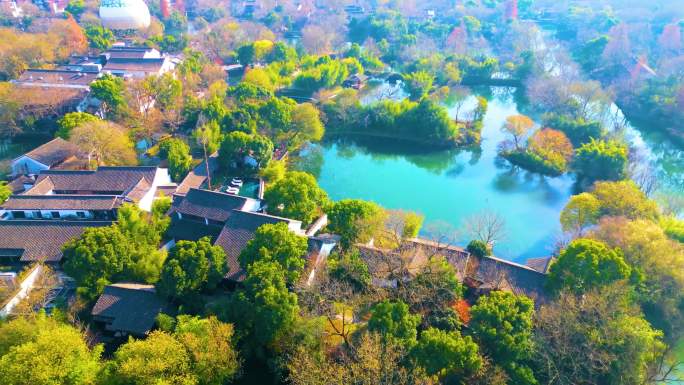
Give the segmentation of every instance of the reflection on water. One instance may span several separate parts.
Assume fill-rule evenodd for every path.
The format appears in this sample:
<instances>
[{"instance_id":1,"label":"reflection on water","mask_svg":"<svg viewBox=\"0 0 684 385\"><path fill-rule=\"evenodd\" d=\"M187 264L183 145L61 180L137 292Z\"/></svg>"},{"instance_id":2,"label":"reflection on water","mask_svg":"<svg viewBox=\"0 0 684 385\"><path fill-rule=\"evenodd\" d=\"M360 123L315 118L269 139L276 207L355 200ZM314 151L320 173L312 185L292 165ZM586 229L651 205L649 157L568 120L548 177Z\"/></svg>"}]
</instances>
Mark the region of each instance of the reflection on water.
<instances>
[{"instance_id":1,"label":"reflection on water","mask_svg":"<svg viewBox=\"0 0 684 385\"><path fill-rule=\"evenodd\" d=\"M559 213L571 195L578 192L571 174L551 179L519 169L497 156L497 145L506 138L501 128L507 116L520 113L515 102L520 100L514 89L488 88L489 108L484 120L481 145L478 149L426 150L415 144L357 137L329 138L321 145L309 147L295 163L298 168L313 173L332 199L355 198L372 200L388 208L416 210L426 216L425 234L439 222L444 229L447 225L453 233L463 228L464 219L484 210L495 211L506 219L507 238L495 246L496 255L521 262L527 258L550 255L560 234ZM651 163L665 191L684 194L684 153L655 133L648 132L642 133L628 126L627 138L633 147L647 154L644 161ZM366 103L374 96L386 95L388 85L376 86L366 91ZM473 96L461 105L459 116L475 107L475 102ZM467 234L459 234L458 241L463 246L469 241ZM454 106L447 106L454 117Z\"/></svg>"},{"instance_id":2,"label":"reflection on water","mask_svg":"<svg viewBox=\"0 0 684 385\"><path fill-rule=\"evenodd\" d=\"M483 210L496 211L506 219L508 233L506 239L495 247L497 254L510 259L522 260L529 257L547 255L551 252L559 229L558 214L571 194L573 181L571 177L545 178L513 167L499 159L496 153L497 144L504 138L499 128L507 116L518 113L511 97L491 101L484 123L482 147L476 149L426 150L414 144L364 138L330 139L319 146L311 146L298 162L298 167L314 173L322 186L333 199L356 198L372 200L388 208L401 208L419 211L426 216L426 224L437 222L446 223L453 229L462 228L462 220ZM468 243L467 235L461 234L459 244Z\"/></svg>"}]
</instances>

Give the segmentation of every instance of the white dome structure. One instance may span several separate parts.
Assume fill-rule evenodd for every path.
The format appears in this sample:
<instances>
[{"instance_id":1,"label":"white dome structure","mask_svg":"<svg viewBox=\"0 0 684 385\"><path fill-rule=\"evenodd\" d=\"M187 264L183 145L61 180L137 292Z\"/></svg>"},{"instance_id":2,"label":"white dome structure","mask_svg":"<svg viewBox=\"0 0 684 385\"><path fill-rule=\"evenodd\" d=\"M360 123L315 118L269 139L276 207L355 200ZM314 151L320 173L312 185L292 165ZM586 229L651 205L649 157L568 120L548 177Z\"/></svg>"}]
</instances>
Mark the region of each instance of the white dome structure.
<instances>
[{"instance_id":1,"label":"white dome structure","mask_svg":"<svg viewBox=\"0 0 684 385\"><path fill-rule=\"evenodd\" d=\"M116 30L139 29L147 28L150 24L150 15L148 7L143 0L102 0L99 9L99 15L104 27Z\"/></svg>"}]
</instances>

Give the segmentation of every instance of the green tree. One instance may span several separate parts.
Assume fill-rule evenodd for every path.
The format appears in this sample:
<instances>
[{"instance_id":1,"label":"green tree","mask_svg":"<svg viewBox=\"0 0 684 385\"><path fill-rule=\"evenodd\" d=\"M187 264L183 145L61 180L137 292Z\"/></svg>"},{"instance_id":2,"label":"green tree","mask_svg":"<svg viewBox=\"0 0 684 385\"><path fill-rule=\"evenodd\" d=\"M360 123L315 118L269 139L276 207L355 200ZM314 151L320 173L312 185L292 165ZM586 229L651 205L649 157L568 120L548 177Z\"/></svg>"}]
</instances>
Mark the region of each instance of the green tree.
<instances>
[{"instance_id":1,"label":"green tree","mask_svg":"<svg viewBox=\"0 0 684 385\"><path fill-rule=\"evenodd\" d=\"M220 147L218 160L222 167L228 170L239 169L247 167L251 168L255 165L249 163L245 158L248 157L253 159L257 170L258 169L268 166L272 156L274 147L270 139L264 136L257 134L248 134L239 131L235 131L225 135Z\"/></svg>"},{"instance_id":2,"label":"green tree","mask_svg":"<svg viewBox=\"0 0 684 385\"><path fill-rule=\"evenodd\" d=\"M219 149L222 139L220 127L216 120L210 120L193 131L192 136L195 141L207 155L211 155Z\"/></svg>"},{"instance_id":3,"label":"green tree","mask_svg":"<svg viewBox=\"0 0 684 385\"><path fill-rule=\"evenodd\" d=\"M367 265L360 256L358 249L354 248L343 253L335 252L327 259L327 268L329 276L336 280L350 284L355 292L362 292L371 289L372 276Z\"/></svg>"},{"instance_id":4,"label":"green tree","mask_svg":"<svg viewBox=\"0 0 684 385\"><path fill-rule=\"evenodd\" d=\"M197 383L197 378L191 370L192 363L189 354L184 345L170 334L159 331L154 331L145 340L137 340L131 339L114 353L114 359L110 362L109 383L116 385L154 385L158 384L179 385L191 385Z\"/></svg>"},{"instance_id":5,"label":"green tree","mask_svg":"<svg viewBox=\"0 0 684 385\"><path fill-rule=\"evenodd\" d=\"M80 16L85 10L85 4L84 0L70 0L64 10L69 13L73 15L77 20Z\"/></svg>"},{"instance_id":6,"label":"green tree","mask_svg":"<svg viewBox=\"0 0 684 385\"><path fill-rule=\"evenodd\" d=\"M422 332L418 341L411 351L411 355L418 365L424 368L428 375L436 375L440 377L448 377L461 383L474 374L482 367L482 359L479 354L479 348L470 336L462 337L459 331L447 332L434 328L430 328Z\"/></svg>"},{"instance_id":7,"label":"green tree","mask_svg":"<svg viewBox=\"0 0 684 385\"><path fill-rule=\"evenodd\" d=\"M327 202L327 194L318 185L314 177L308 173L297 171L291 171L286 174L284 178L278 181L267 188L264 199L268 206L269 212L273 214L302 221L305 225L311 223L317 216L321 214L321 209Z\"/></svg>"},{"instance_id":8,"label":"green tree","mask_svg":"<svg viewBox=\"0 0 684 385\"><path fill-rule=\"evenodd\" d=\"M303 143L320 141L323 137L325 130L318 110L312 103L303 103L297 105L291 113L291 123L292 127L291 132L287 135L287 139L291 148L299 148Z\"/></svg>"},{"instance_id":9,"label":"green tree","mask_svg":"<svg viewBox=\"0 0 684 385\"><path fill-rule=\"evenodd\" d=\"M603 137L603 129L600 122L592 121L587 121L582 118L573 119L563 115L552 115L545 120L544 126L553 128L562 132L570 139L574 147L579 147L584 144L589 142L593 139L599 139Z\"/></svg>"},{"instance_id":10,"label":"green tree","mask_svg":"<svg viewBox=\"0 0 684 385\"><path fill-rule=\"evenodd\" d=\"M346 199L333 203L327 208L328 220L328 227L330 231L341 236L341 246L346 249L352 246L356 243L367 243L383 228L385 213L381 207L372 202L355 199Z\"/></svg>"},{"instance_id":11,"label":"green tree","mask_svg":"<svg viewBox=\"0 0 684 385\"><path fill-rule=\"evenodd\" d=\"M577 293L582 293L595 288L608 285L616 281L628 278L632 270L624 260L622 251L618 248L610 249L602 242L589 239L577 239L570 243L567 248L562 251L558 259L550 268L547 285L550 290L556 293L562 290L567 290Z\"/></svg>"},{"instance_id":12,"label":"green tree","mask_svg":"<svg viewBox=\"0 0 684 385\"><path fill-rule=\"evenodd\" d=\"M468 243L467 247L467 251L471 254L476 257L481 258L491 255L492 252L490 246L484 242L480 240L473 240Z\"/></svg>"},{"instance_id":13,"label":"green tree","mask_svg":"<svg viewBox=\"0 0 684 385\"><path fill-rule=\"evenodd\" d=\"M244 282L244 290L238 292L234 297L231 311L235 324L249 336L245 338L245 343L255 352L260 351L267 345L284 336L294 326L299 310L296 294L289 292L286 283L285 273L279 264L273 261L259 260L247 266L247 276Z\"/></svg>"},{"instance_id":14,"label":"green tree","mask_svg":"<svg viewBox=\"0 0 684 385\"><path fill-rule=\"evenodd\" d=\"M684 300L684 244L670 239L659 225L653 222L641 219L632 221L622 217L612 217L603 219L590 235L594 238L604 242L611 247L619 248L623 251L625 260L638 275L640 279L639 284L635 287L637 299L643 311L646 318L655 328L663 331L667 340L672 341L677 340L684 331L684 310L681 306Z\"/></svg>"},{"instance_id":15,"label":"green tree","mask_svg":"<svg viewBox=\"0 0 684 385\"><path fill-rule=\"evenodd\" d=\"M158 76L149 78L152 86L155 92L154 94L154 98L157 107L161 109L162 111L175 108L179 105L182 94L182 82L178 79L176 79L172 73L168 72Z\"/></svg>"},{"instance_id":16,"label":"green tree","mask_svg":"<svg viewBox=\"0 0 684 385\"><path fill-rule=\"evenodd\" d=\"M266 183L274 183L282 179L286 175L287 169L287 164L285 160L271 160L266 167L262 168L259 172L259 176L264 179Z\"/></svg>"},{"instance_id":17,"label":"green tree","mask_svg":"<svg viewBox=\"0 0 684 385\"><path fill-rule=\"evenodd\" d=\"M417 71L404 75L404 81L408 92L412 100L419 100L426 96L429 92L432 87L434 79L433 75L425 71Z\"/></svg>"},{"instance_id":18,"label":"green tree","mask_svg":"<svg viewBox=\"0 0 684 385\"><path fill-rule=\"evenodd\" d=\"M182 139L176 138L171 138L160 143L159 148L159 157L167 160L169 171L173 180L180 181L188 173L192 166L192 157L190 153L190 148Z\"/></svg>"},{"instance_id":19,"label":"green tree","mask_svg":"<svg viewBox=\"0 0 684 385\"><path fill-rule=\"evenodd\" d=\"M368 322L368 330L378 332L386 338L399 342L405 346L412 346L416 343L417 328L421 320L421 316L417 314L413 315L409 313L409 306L401 301L397 302L392 302L385 300L372 307L371 311L371 316Z\"/></svg>"},{"instance_id":20,"label":"green tree","mask_svg":"<svg viewBox=\"0 0 684 385\"><path fill-rule=\"evenodd\" d=\"M161 276L157 286L160 293L168 298L188 304L197 301L200 293L215 289L227 271L226 257L223 249L219 246L212 245L208 236L196 241L179 241L171 250L161 270Z\"/></svg>"},{"instance_id":21,"label":"green tree","mask_svg":"<svg viewBox=\"0 0 684 385\"><path fill-rule=\"evenodd\" d=\"M46 316L42 311L34 318L16 318L0 324L0 371L5 385L61 384L77 384L92 385L97 383L100 366L100 356L103 350L101 344L89 349L84 336L78 329Z\"/></svg>"},{"instance_id":22,"label":"green tree","mask_svg":"<svg viewBox=\"0 0 684 385\"><path fill-rule=\"evenodd\" d=\"M633 181L629 180L614 182L595 182L592 194L597 198L600 203L600 216L623 216L630 219L656 219L659 215L657 204L646 196Z\"/></svg>"},{"instance_id":23,"label":"green tree","mask_svg":"<svg viewBox=\"0 0 684 385\"><path fill-rule=\"evenodd\" d=\"M592 139L590 142L583 144L577 151L573 163L573 167L576 172L583 177L591 181L598 180L620 180L625 178L628 161L628 149L625 144L614 140L607 141Z\"/></svg>"},{"instance_id":24,"label":"green tree","mask_svg":"<svg viewBox=\"0 0 684 385\"><path fill-rule=\"evenodd\" d=\"M237 351L234 346L234 332L233 325L221 322L214 316L202 319L187 315L180 315L176 322L174 335L185 347L188 351L191 363L191 370L195 374L200 385L221 385L225 384L237 376L241 363Z\"/></svg>"},{"instance_id":25,"label":"green tree","mask_svg":"<svg viewBox=\"0 0 684 385\"><path fill-rule=\"evenodd\" d=\"M585 293L579 297L571 293L564 293L556 300L542 307L538 312L535 329L537 374L541 384L551 383L561 385L592 384L621 385L636 385L648 383L649 374L660 373L662 369L659 365L665 346L662 341L662 334L641 317L640 310L631 300L633 296L630 290L620 285L615 285Z\"/></svg>"},{"instance_id":26,"label":"green tree","mask_svg":"<svg viewBox=\"0 0 684 385\"><path fill-rule=\"evenodd\" d=\"M90 85L91 96L92 96L99 100L102 104L102 109L108 118L110 113L114 116L120 116L123 112L126 105L125 92L126 89L123 78L114 76L106 73L105 75L94 81Z\"/></svg>"},{"instance_id":27,"label":"green tree","mask_svg":"<svg viewBox=\"0 0 684 385\"><path fill-rule=\"evenodd\" d=\"M219 125L216 120L211 120L194 130L192 135L197 145L201 147L204 157L205 171L208 177L207 182L209 190L212 188L211 183L211 174L209 164L209 156L218 150L222 139L222 137Z\"/></svg>"},{"instance_id":28,"label":"green tree","mask_svg":"<svg viewBox=\"0 0 684 385\"><path fill-rule=\"evenodd\" d=\"M589 193L582 193L577 195L572 196L564 208L560 215L560 221L563 230L567 232L574 232L575 235L581 236L585 228L594 224L598 221L600 213L601 203L595 196Z\"/></svg>"},{"instance_id":29,"label":"green tree","mask_svg":"<svg viewBox=\"0 0 684 385\"><path fill-rule=\"evenodd\" d=\"M158 280L165 254L157 249L167 221L160 222L131 205L124 205L118 211L119 222L111 226L87 228L79 238L72 239L63 246L64 263L63 267L65 272L76 281L78 294L88 301L96 300L106 285L116 282L129 280L153 283Z\"/></svg>"},{"instance_id":30,"label":"green tree","mask_svg":"<svg viewBox=\"0 0 684 385\"><path fill-rule=\"evenodd\" d=\"M305 258L308 246L306 238L293 233L288 227L286 223L281 222L276 224L265 224L261 226L256 230L254 238L250 240L240 254L239 258L241 266L245 268L257 261L272 261L278 263L285 273L287 284L293 284L298 281L305 266Z\"/></svg>"},{"instance_id":31,"label":"green tree","mask_svg":"<svg viewBox=\"0 0 684 385\"><path fill-rule=\"evenodd\" d=\"M0 183L0 204L4 203L12 194L12 191L7 182L3 181L1 182Z\"/></svg>"},{"instance_id":32,"label":"green tree","mask_svg":"<svg viewBox=\"0 0 684 385\"><path fill-rule=\"evenodd\" d=\"M134 247L116 226L97 228L87 228L81 237L66 243L63 248L64 261L64 271L75 280L78 287L77 291L79 295L89 301L95 300L103 290L105 286L127 275L123 272L131 265L131 257Z\"/></svg>"},{"instance_id":33,"label":"green tree","mask_svg":"<svg viewBox=\"0 0 684 385\"><path fill-rule=\"evenodd\" d=\"M56 137L60 137L66 140L68 140L70 137L71 130L85 123L92 122L100 120L100 118L94 115L84 112L70 112L61 117L57 122L58 126L58 129L55 135Z\"/></svg>"},{"instance_id":34,"label":"green tree","mask_svg":"<svg viewBox=\"0 0 684 385\"><path fill-rule=\"evenodd\" d=\"M475 305L471 307L471 319L469 325L475 338L479 343L484 353L490 356L495 363L502 366L511 380L511 384L536 384L533 374L527 363L531 357L533 352L532 329L533 325L532 318L534 311L533 301L525 296L518 296L509 292L495 291L486 296L480 297Z\"/></svg>"},{"instance_id":35,"label":"green tree","mask_svg":"<svg viewBox=\"0 0 684 385\"><path fill-rule=\"evenodd\" d=\"M85 34L88 40L90 47L103 51L109 49L116 39L113 33L110 29L100 26L92 25L88 25L85 30Z\"/></svg>"},{"instance_id":36,"label":"green tree","mask_svg":"<svg viewBox=\"0 0 684 385\"><path fill-rule=\"evenodd\" d=\"M292 113L296 108L296 104L292 99L273 97L266 103L259 107L259 116L262 123L269 136L274 140L283 137L287 135L292 125Z\"/></svg>"}]
</instances>

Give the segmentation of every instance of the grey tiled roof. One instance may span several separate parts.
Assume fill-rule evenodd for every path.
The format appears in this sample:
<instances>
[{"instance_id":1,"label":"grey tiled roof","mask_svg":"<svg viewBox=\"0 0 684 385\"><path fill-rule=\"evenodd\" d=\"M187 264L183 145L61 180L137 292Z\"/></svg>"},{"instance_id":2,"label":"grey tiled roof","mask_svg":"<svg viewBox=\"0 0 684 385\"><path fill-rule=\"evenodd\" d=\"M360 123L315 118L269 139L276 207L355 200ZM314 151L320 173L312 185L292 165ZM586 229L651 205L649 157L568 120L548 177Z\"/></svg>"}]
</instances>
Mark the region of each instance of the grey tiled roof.
<instances>
[{"instance_id":1,"label":"grey tiled roof","mask_svg":"<svg viewBox=\"0 0 684 385\"><path fill-rule=\"evenodd\" d=\"M13 251L15 255L20 256L20 261L25 262L39 261L58 262L62 259L62 247L66 242L79 236L89 227L97 227L108 226L112 222L88 221L58 221L36 220L13 220L11 221L0 221L0 250L7 252Z\"/></svg>"},{"instance_id":2,"label":"grey tiled roof","mask_svg":"<svg viewBox=\"0 0 684 385\"><path fill-rule=\"evenodd\" d=\"M16 195L8 199L4 204L0 205L0 209L11 210L110 210L122 205L122 200L120 197L107 195Z\"/></svg>"},{"instance_id":3,"label":"grey tiled roof","mask_svg":"<svg viewBox=\"0 0 684 385\"><path fill-rule=\"evenodd\" d=\"M164 301L157 297L154 286L150 285L121 283L106 286L103 293L98 299L90 314L98 320L106 322L106 329L115 332L119 331L141 336L146 334L154 327L157 315L167 309Z\"/></svg>"},{"instance_id":4,"label":"grey tiled roof","mask_svg":"<svg viewBox=\"0 0 684 385\"><path fill-rule=\"evenodd\" d=\"M54 69L28 69L21 75L17 81L17 83L22 84L43 85L42 84L52 85L77 86L87 87L92 82L97 79L98 75L97 73Z\"/></svg>"},{"instance_id":5,"label":"grey tiled roof","mask_svg":"<svg viewBox=\"0 0 684 385\"><path fill-rule=\"evenodd\" d=\"M68 142L61 138L56 138L40 146L25 154L28 157L50 167L67 159L78 154L79 152L78 147Z\"/></svg>"},{"instance_id":6,"label":"grey tiled roof","mask_svg":"<svg viewBox=\"0 0 684 385\"><path fill-rule=\"evenodd\" d=\"M104 71L133 71L154 72L158 72L164 64L165 60L164 58L150 58L128 57L111 57L107 62L103 68Z\"/></svg>"},{"instance_id":7,"label":"grey tiled roof","mask_svg":"<svg viewBox=\"0 0 684 385\"><path fill-rule=\"evenodd\" d=\"M293 220L268 215L250 212L246 212L234 210L229 217L224 227L215 242L215 244L221 246L225 251L229 271L226 275L227 280L242 281L245 277L245 272L240 266L238 258L241 252L248 242L253 239L257 228L265 224L289 223Z\"/></svg>"},{"instance_id":8,"label":"grey tiled roof","mask_svg":"<svg viewBox=\"0 0 684 385\"><path fill-rule=\"evenodd\" d=\"M41 195L41 191L33 191L39 184L48 178L54 190L60 190L104 192L113 192L119 194L126 192L137 186L143 177L150 184L153 182L157 168L150 166L142 166L140 167L100 167L94 171L54 170L43 171L38 177L35 187L26 193L30 195L36 193Z\"/></svg>"},{"instance_id":9,"label":"grey tiled roof","mask_svg":"<svg viewBox=\"0 0 684 385\"><path fill-rule=\"evenodd\" d=\"M203 237L208 236L213 240L217 239L223 227L215 225L200 223L194 221L183 219L178 219L173 217L170 225L166 233L166 239L173 239L177 241L181 240L196 241Z\"/></svg>"},{"instance_id":10,"label":"grey tiled roof","mask_svg":"<svg viewBox=\"0 0 684 385\"><path fill-rule=\"evenodd\" d=\"M539 272L543 273L547 273L552 261L553 261L553 257L541 257L539 258L534 258L528 259L525 263L525 265Z\"/></svg>"},{"instance_id":11,"label":"grey tiled roof","mask_svg":"<svg viewBox=\"0 0 684 385\"><path fill-rule=\"evenodd\" d=\"M232 210L238 210L242 209L247 201L247 198L220 192L191 188L185 196L180 196L175 199L171 209L171 213L176 212L183 214L191 215L221 222L225 222L231 214Z\"/></svg>"}]
</instances>

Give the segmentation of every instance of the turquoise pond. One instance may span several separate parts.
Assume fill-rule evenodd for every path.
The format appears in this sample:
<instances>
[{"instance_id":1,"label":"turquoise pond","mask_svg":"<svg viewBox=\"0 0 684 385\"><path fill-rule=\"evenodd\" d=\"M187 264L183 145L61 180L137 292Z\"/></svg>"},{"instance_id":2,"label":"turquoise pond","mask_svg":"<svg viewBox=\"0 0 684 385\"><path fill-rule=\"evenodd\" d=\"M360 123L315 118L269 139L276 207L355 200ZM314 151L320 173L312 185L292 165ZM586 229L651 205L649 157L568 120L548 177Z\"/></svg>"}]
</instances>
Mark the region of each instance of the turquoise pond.
<instances>
[{"instance_id":1,"label":"turquoise pond","mask_svg":"<svg viewBox=\"0 0 684 385\"><path fill-rule=\"evenodd\" d=\"M395 143L385 140L353 138L328 139L324 144L310 147L300 161L300 168L313 173L332 199L356 198L370 200L387 208L414 210L426 216L422 235L428 236L448 231L453 233L457 244L464 245L470 240L464 229L464 223L469 217L486 211L495 212L505 220L506 234L504 239L495 245L495 254L506 259L523 262L526 258L546 256L553 252L561 233L558 218L560 212L575 189L574 178L570 175L554 178L544 177L515 168L497 156L497 145L506 138L500 129L507 116L518 114L518 108L511 95L504 92L490 96L489 108L485 119L480 150L418 151L415 145ZM666 178L674 178L675 186L680 182L683 159L680 151L671 152L669 148L664 154L651 154L661 173L669 173ZM634 140L642 147L647 146L647 139L639 136ZM460 114L473 108L466 105Z\"/></svg>"}]
</instances>

